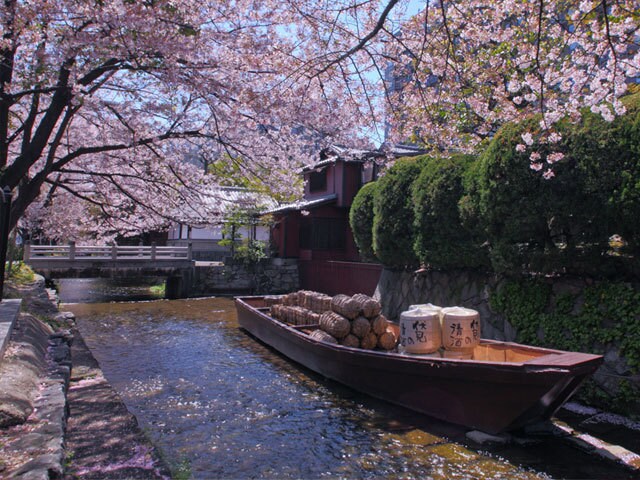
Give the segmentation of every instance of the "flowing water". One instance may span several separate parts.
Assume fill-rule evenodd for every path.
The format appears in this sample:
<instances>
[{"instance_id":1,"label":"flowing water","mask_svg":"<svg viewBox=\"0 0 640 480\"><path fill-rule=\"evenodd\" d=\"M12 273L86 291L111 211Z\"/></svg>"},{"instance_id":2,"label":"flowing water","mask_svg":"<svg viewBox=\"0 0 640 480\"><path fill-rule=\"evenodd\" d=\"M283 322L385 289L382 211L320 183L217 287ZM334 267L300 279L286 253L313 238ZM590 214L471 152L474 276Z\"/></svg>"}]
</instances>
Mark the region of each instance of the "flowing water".
<instances>
[{"instance_id":1,"label":"flowing water","mask_svg":"<svg viewBox=\"0 0 640 480\"><path fill-rule=\"evenodd\" d=\"M583 453L554 438L526 446L513 445L479 449L465 439L463 429L363 396L291 363L238 328L232 299L226 298L141 301L121 303L76 303L63 306L76 314L79 329L112 384L178 474L198 479L219 478L361 478L512 479L545 478L633 478L628 472ZM61 301L106 300L104 288L89 281L62 282ZM91 294L82 293L90 286Z\"/></svg>"}]
</instances>

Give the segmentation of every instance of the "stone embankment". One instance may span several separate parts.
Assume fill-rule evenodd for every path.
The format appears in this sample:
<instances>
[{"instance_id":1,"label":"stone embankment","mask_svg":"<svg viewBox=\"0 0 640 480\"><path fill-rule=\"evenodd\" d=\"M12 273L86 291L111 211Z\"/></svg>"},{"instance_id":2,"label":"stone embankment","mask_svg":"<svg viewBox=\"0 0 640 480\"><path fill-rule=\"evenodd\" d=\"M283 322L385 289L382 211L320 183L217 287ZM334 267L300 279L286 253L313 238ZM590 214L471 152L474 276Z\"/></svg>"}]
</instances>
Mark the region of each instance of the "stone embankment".
<instances>
[{"instance_id":1,"label":"stone embankment","mask_svg":"<svg viewBox=\"0 0 640 480\"><path fill-rule=\"evenodd\" d=\"M74 315L57 311L55 294L45 291L43 279L27 287L6 287L7 296L19 297L23 300L4 300L0 306L0 369L0 478L35 479L74 478L170 478L169 471L117 394L105 379L97 363L74 326Z\"/></svg>"},{"instance_id":2,"label":"stone embankment","mask_svg":"<svg viewBox=\"0 0 640 480\"><path fill-rule=\"evenodd\" d=\"M20 301L3 302L3 312L6 321L8 316L12 327L5 332L6 349L0 361L0 447L0 473L4 476L19 478L57 478L62 476L65 455L64 436L68 414L68 407L66 399L71 373L70 332L63 330L57 332L31 314L20 313Z\"/></svg>"},{"instance_id":3,"label":"stone embankment","mask_svg":"<svg viewBox=\"0 0 640 480\"><path fill-rule=\"evenodd\" d=\"M297 261L293 259L278 259L265 259L248 265L242 262L235 262L228 260L224 264L201 266L196 263L189 293L191 296L208 295L224 292L251 292L256 295L261 294L286 293L297 290L299 286L299 275Z\"/></svg>"}]
</instances>

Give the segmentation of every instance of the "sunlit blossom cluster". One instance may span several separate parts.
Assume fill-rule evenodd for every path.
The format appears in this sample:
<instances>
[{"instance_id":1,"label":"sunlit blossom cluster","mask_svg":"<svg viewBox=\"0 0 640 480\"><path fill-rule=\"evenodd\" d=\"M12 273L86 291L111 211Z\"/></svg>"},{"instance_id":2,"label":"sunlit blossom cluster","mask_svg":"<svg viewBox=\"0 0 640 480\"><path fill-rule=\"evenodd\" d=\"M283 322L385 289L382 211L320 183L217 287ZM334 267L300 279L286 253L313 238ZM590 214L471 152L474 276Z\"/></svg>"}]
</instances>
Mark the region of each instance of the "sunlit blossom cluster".
<instances>
[{"instance_id":1,"label":"sunlit blossom cluster","mask_svg":"<svg viewBox=\"0 0 640 480\"><path fill-rule=\"evenodd\" d=\"M625 112L619 98L627 92L629 86L640 81L640 49L639 18L640 4L637 0L561 2L518 1L506 0L491 2L473 0L465 2L431 2L405 25L395 39L390 39L388 49L398 61L396 69L411 68L411 78L401 90L393 93L390 111L395 121L394 139L399 140L410 138L439 149L472 150L482 139L492 135L501 124L540 114L539 130L524 133L518 152L530 151L531 168L552 177L552 166L564 157L560 150L544 156L530 150L533 144L557 145L560 139L553 126L561 119L579 120L582 109L587 108L609 121Z\"/></svg>"},{"instance_id":2,"label":"sunlit blossom cluster","mask_svg":"<svg viewBox=\"0 0 640 480\"><path fill-rule=\"evenodd\" d=\"M59 0L25 2L9 0L0 6L2 64L11 67L0 74L1 89L6 98L0 115L11 119L0 127L0 182L14 189L13 224L21 217L23 227L37 225L37 230L51 239L84 236L111 239L163 227L175 217L191 219L194 224L219 221L206 202L198 202L201 187L206 184L209 191L230 179L205 174L204 169L181 172L184 157L196 155L212 162L228 158L239 166L237 175L257 177L277 198L302 194L295 175L319 149L333 142L358 143L358 132L368 108L362 84L350 84L346 77L334 75L341 65L320 73L316 59L329 44L344 49L353 39L352 33L337 29L333 38L313 18L328 20L337 11L320 1L297 5L267 0L202 2L190 0L159 0L154 2ZM370 4L357 9L373 19L375 9ZM345 15L352 19L356 13L345 3Z\"/></svg>"},{"instance_id":3,"label":"sunlit blossom cluster","mask_svg":"<svg viewBox=\"0 0 640 480\"><path fill-rule=\"evenodd\" d=\"M563 161L562 143L553 126L562 118L577 120L585 107L609 120L625 112L619 99L640 75L640 50L638 30L639 0L601 1L540 1L524 0L426 2L418 14L407 15L410 0L360 1L353 0L284 2L272 0L156 0L152 2L63 0L5 1L0 6L0 94L0 183L15 190L12 224L29 212L23 224L36 224L53 239L86 233L107 238L161 227L182 209L195 223L214 214L198 198L199 187L228 184L229 180L204 171L207 162L233 162L235 174L258 180L279 199L302 194L296 176L301 166L313 163L314 154L332 142L355 146L366 144L365 136L381 138L385 129L390 141L413 141L441 151L469 151L507 122L539 114L539 128L524 135L516 149L530 159L532 168L551 178L554 165ZM180 167L187 155L206 159L201 170ZM543 155L534 146L546 144Z\"/></svg>"}]
</instances>

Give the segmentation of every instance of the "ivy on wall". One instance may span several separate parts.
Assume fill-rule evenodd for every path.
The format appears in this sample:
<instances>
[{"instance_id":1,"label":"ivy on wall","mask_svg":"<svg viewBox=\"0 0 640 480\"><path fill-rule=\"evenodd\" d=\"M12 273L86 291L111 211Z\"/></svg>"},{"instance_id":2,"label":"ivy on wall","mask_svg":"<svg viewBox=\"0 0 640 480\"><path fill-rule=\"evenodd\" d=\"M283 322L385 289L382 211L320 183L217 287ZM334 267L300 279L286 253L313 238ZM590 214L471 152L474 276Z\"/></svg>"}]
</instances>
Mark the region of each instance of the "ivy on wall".
<instances>
[{"instance_id":1,"label":"ivy on wall","mask_svg":"<svg viewBox=\"0 0 640 480\"><path fill-rule=\"evenodd\" d=\"M625 359L632 374L640 372L640 292L627 283L604 281L587 286L580 294L565 293L554 295L550 284L540 279L508 280L490 295L490 305L494 311L503 315L517 331L517 342L565 350L604 353L610 345L617 347L620 355ZM606 403L607 407L625 412L625 406L637 400L638 393L629 382L622 380L612 398L600 391L592 384L583 389L581 396L583 400L596 404Z\"/></svg>"}]
</instances>

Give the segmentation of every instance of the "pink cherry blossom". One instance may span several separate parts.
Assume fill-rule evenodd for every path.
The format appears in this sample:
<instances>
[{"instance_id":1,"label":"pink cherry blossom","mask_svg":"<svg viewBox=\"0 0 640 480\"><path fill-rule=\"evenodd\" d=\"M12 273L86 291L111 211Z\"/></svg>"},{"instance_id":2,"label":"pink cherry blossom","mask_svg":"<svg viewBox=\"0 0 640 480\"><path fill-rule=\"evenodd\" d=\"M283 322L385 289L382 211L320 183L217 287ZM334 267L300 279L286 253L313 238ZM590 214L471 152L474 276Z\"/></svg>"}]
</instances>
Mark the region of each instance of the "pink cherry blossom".
<instances>
[{"instance_id":1,"label":"pink cherry blossom","mask_svg":"<svg viewBox=\"0 0 640 480\"><path fill-rule=\"evenodd\" d=\"M530 168L535 171L539 171L543 168L543 164L538 162L534 162L530 164Z\"/></svg>"},{"instance_id":2,"label":"pink cherry blossom","mask_svg":"<svg viewBox=\"0 0 640 480\"><path fill-rule=\"evenodd\" d=\"M552 164L556 163L564 158L564 153L560 152L555 152L548 155L547 154L546 160L548 164Z\"/></svg>"},{"instance_id":3,"label":"pink cherry blossom","mask_svg":"<svg viewBox=\"0 0 640 480\"><path fill-rule=\"evenodd\" d=\"M560 133L556 132L551 132L548 138L549 143L557 143L562 140L562 136Z\"/></svg>"},{"instance_id":4,"label":"pink cherry blossom","mask_svg":"<svg viewBox=\"0 0 640 480\"><path fill-rule=\"evenodd\" d=\"M296 174L302 166L312 164L319 149L332 143L366 146L373 140L395 142L409 140L440 152L472 151L506 122L518 122L537 113L541 119L535 130L522 134L522 146L541 145L540 151L559 149L553 126L562 118L577 122L586 107L609 121L625 111L619 99L640 76L639 0L600 1L590 0L425 2L417 14L410 0L371 2L303 0L292 2L269 0L156 0L152 2L56 0L25 1L7 0L0 5L0 185L14 189L11 223L45 227L53 235L111 236L161 228L179 213L195 223L221 221L206 198L219 186L241 180L280 199L298 196L303 192ZM560 158L558 151L546 158L551 169Z\"/></svg>"},{"instance_id":5,"label":"pink cherry blossom","mask_svg":"<svg viewBox=\"0 0 640 480\"><path fill-rule=\"evenodd\" d=\"M533 143L533 137L531 133L527 132L526 132L521 135L522 140L526 143L524 144L531 146Z\"/></svg>"}]
</instances>

